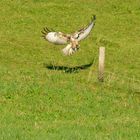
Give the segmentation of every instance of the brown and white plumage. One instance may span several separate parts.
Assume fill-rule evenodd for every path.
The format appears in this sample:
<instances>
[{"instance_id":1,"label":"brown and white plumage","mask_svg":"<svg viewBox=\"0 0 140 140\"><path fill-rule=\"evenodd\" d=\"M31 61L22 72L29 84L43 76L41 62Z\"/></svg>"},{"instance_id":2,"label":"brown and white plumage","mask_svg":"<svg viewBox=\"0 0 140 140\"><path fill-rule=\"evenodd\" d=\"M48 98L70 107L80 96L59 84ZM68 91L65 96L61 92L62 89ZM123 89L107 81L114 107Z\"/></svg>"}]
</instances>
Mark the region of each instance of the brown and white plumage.
<instances>
[{"instance_id":1,"label":"brown and white plumage","mask_svg":"<svg viewBox=\"0 0 140 140\"><path fill-rule=\"evenodd\" d=\"M52 43L56 44L61 45L67 44L67 46L62 50L65 55L70 55L77 51L78 50L80 45L79 46L79 41L83 40L84 39L88 36L95 24L96 16L93 16L92 20L89 25L84 28L81 29L71 34L65 34L61 32L57 32L47 29L49 28L44 28L43 32L42 30L43 36L43 38L47 40Z\"/></svg>"}]
</instances>

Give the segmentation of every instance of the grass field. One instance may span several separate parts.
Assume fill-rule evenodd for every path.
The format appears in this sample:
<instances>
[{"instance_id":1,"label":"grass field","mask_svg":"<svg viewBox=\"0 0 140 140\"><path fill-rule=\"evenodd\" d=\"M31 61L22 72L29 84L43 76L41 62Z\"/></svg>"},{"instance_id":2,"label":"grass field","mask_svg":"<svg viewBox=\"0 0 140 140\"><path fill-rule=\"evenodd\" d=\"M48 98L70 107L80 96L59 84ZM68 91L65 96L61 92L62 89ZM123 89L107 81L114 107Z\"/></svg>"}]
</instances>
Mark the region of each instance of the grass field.
<instances>
[{"instance_id":1,"label":"grass field","mask_svg":"<svg viewBox=\"0 0 140 140\"><path fill-rule=\"evenodd\" d=\"M0 140L140 140L140 0L134 0L66 0L29 0L0 0L0 7L1 10L0 15ZM93 13L97 18L95 28L87 39L81 42L81 46L79 51L73 55L69 57L64 56L60 51L65 46L56 46L47 42L40 37L42 28L47 26L56 30L70 33L88 24ZM105 82L100 84L97 79L98 69L98 48L101 46L106 47Z\"/></svg>"}]
</instances>

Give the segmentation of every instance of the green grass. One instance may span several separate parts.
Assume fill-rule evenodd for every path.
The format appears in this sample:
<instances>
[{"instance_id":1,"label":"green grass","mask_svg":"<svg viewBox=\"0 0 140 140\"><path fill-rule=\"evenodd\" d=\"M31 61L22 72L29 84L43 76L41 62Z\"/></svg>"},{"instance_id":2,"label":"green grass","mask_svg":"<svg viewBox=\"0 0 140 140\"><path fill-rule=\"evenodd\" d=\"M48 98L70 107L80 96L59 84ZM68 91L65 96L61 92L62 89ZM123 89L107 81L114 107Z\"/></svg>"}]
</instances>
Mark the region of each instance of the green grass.
<instances>
[{"instance_id":1,"label":"green grass","mask_svg":"<svg viewBox=\"0 0 140 140\"><path fill-rule=\"evenodd\" d=\"M73 0L55 0L51 1L43 0L30 0L30 3L26 0L0 0L0 7L1 10L0 15L0 140L90 140L139 140L140 138L140 49L140 1L138 0ZM55 31L72 32L87 24L94 13L97 17L96 26L88 38L81 42L81 47L79 52L69 57L62 56L61 50L65 46L56 46L45 41L40 37L42 28L46 26L57 30ZM105 83L99 83L97 79L98 67L98 48L102 46L106 47L106 58L105 79ZM89 64L94 60L92 66L80 70L80 66Z\"/></svg>"}]
</instances>

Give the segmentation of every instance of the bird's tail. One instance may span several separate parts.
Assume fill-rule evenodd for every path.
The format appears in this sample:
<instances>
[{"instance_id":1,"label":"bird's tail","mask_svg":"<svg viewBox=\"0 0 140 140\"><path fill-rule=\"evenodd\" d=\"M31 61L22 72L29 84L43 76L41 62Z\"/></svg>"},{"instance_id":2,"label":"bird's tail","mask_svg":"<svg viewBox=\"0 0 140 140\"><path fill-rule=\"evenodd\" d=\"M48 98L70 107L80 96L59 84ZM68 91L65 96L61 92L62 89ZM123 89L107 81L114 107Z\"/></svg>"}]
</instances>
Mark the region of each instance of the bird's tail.
<instances>
[{"instance_id":1,"label":"bird's tail","mask_svg":"<svg viewBox=\"0 0 140 140\"><path fill-rule=\"evenodd\" d=\"M66 55L71 55L76 51L76 47L75 49L72 48L72 44L68 44L64 49L62 49L63 54Z\"/></svg>"}]
</instances>

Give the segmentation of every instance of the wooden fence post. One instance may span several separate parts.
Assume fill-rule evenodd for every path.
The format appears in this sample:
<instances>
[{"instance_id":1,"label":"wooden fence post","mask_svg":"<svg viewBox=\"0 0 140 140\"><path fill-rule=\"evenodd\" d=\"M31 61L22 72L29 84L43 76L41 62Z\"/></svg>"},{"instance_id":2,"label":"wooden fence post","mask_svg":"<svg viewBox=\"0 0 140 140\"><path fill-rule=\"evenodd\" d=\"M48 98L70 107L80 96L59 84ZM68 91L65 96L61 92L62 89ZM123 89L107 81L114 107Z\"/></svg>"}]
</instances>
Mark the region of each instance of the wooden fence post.
<instances>
[{"instance_id":1,"label":"wooden fence post","mask_svg":"<svg viewBox=\"0 0 140 140\"><path fill-rule=\"evenodd\" d=\"M102 82L104 81L104 69L105 55L105 47L100 47L99 50L99 65L98 69L99 67L98 78L101 83Z\"/></svg>"}]
</instances>

